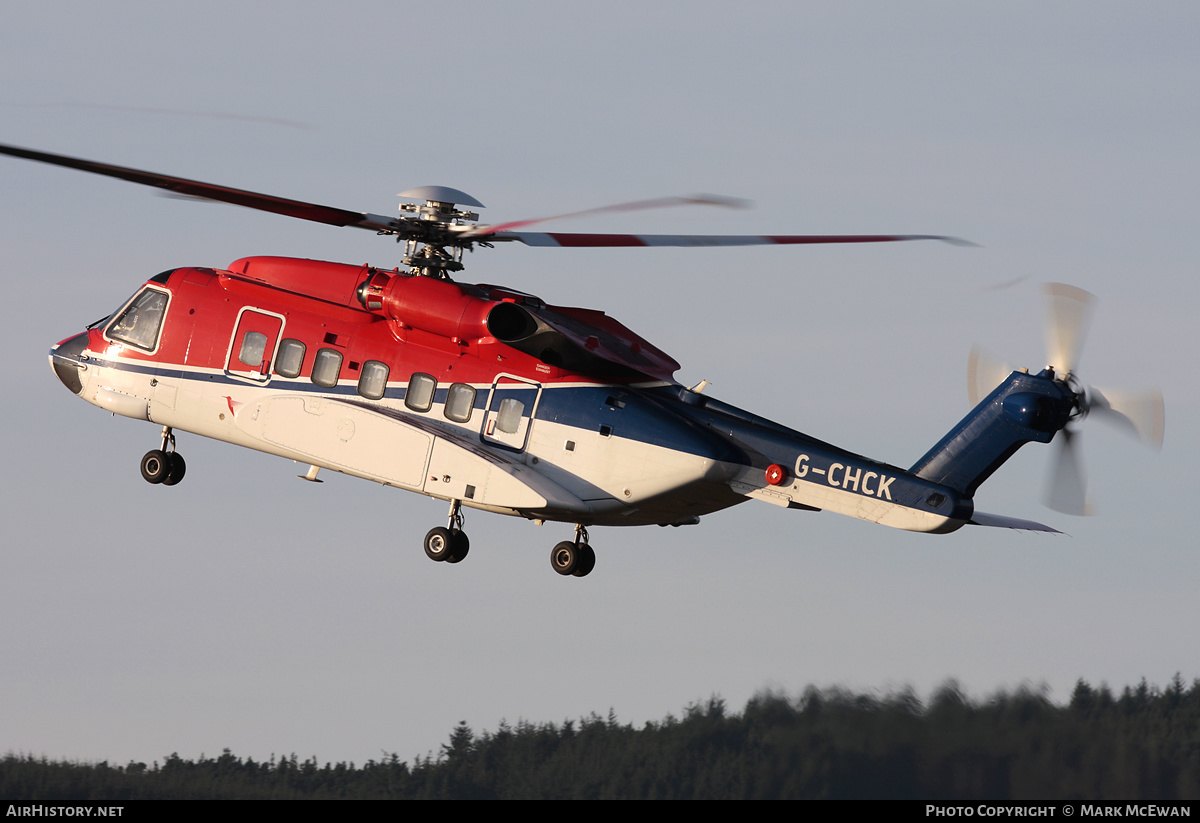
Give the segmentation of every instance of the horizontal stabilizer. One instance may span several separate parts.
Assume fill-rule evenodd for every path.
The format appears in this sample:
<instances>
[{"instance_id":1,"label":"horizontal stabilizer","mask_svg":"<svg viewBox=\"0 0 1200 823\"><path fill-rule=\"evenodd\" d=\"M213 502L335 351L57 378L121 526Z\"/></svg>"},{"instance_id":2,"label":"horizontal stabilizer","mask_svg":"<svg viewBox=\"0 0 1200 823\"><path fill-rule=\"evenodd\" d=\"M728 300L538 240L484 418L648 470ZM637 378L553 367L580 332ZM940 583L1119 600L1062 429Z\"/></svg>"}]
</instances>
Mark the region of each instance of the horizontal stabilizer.
<instances>
[{"instance_id":1,"label":"horizontal stabilizer","mask_svg":"<svg viewBox=\"0 0 1200 823\"><path fill-rule=\"evenodd\" d=\"M1037 522L1016 518L975 511L967 524L994 527L1038 531L1061 534L1058 530Z\"/></svg>"}]
</instances>

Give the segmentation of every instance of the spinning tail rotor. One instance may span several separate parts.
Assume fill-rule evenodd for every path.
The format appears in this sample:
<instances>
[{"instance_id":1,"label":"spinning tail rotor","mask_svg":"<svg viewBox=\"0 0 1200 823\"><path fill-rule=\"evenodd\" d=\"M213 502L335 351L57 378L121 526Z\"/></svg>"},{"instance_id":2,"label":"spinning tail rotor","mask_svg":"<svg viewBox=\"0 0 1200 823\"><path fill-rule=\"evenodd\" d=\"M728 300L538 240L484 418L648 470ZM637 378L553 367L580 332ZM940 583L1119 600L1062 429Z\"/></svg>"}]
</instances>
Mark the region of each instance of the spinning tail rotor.
<instances>
[{"instance_id":1,"label":"spinning tail rotor","mask_svg":"<svg viewBox=\"0 0 1200 823\"><path fill-rule=\"evenodd\" d=\"M1047 371L1074 393L1076 400L1070 423L1059 434L1045 498L1046 506L1063 513L1078 515L1093 514L1081 459L1079 423L1090 414L1105 420L1156 449L1161 447L1164 427L1164 408L1161 393L1157 391L1132 392L1103 389L1083 384L1078 378L1077 371L1089 325L1094 297L1086 291L1064 284L1045 284L1046 318ZM1012 372L1007 365L973 347L968 360L968 394L975 405Z\"/></svg>"}]
</instances>

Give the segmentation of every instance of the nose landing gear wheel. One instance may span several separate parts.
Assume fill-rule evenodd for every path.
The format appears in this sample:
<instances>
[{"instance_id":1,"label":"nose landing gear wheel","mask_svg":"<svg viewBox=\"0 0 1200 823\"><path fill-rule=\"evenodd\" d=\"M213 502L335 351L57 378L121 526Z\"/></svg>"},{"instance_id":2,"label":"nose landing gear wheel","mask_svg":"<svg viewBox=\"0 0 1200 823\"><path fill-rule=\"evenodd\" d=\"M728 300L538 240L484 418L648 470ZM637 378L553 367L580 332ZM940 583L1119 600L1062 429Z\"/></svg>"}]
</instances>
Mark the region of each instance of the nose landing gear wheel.
<instances>
[{"instance_id":1,"label":"nose landing gear wheel","mask_svg":"<svg viewBox=\"0 0 1200 823\"><path fill-rule=\"evenodd\" d=\"M186 470L186 463L181 455L174 452L168 455L168 461L169 465L166 478L162 481L163 485L172 486L179 483L184 477Z\"/></svg>"},{"instance_id":2,"label":"nose landing gear wheel","mask_svg":"<svg viewBox=\"0 0 1200 823\"><path fill-rule=\"evenodd\" d=\"M186 462L174 449L175 440L171 427L164 427L162 434L162 448L149 451L143 456L140 468L143 478L150 483L171 486L181 482L186 471Z\"/></svg>"},{"instance_id":3,"label":"nose landing gear wheel","mask_svg":"<svg viewBox=\"0 0 1200 823\"><path fill-rule=\"evenodd\" d=\"M170 471L171 461L169 457L164 451L156 449L148 452L142 457L140 469L143 477L147 482L154 484L164 483L168 478Z\"/></svg>"}]
</instances>

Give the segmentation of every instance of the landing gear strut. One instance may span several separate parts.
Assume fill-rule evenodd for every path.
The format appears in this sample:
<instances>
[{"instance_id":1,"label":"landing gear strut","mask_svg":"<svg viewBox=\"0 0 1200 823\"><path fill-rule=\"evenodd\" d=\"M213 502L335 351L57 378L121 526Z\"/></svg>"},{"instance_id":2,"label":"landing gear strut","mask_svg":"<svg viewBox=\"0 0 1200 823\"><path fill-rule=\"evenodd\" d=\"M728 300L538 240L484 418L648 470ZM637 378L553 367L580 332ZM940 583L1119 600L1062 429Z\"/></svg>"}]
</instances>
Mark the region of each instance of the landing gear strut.
<instances>
[{"instance_id":1,"label":"landing gear strut","mask_svg":"<svg viewBox=\"0 0 1200 823\"><path fill-rule=\"evenodd\" d=\"M458 563L466 557L469 551L469 540L462 527L464 521L459 500L451 500L447 527L436 527L428 532L424 541L425 552L430 559L441 562Z\"/></svg>"},{"instance_id":2,"label":"landing gear strut","mask_svg":"<svg viewBox=\"0 0 1200 823\"><path fill-rule=\"evenodd\" d=\"M551 550L551 566L559 575L582 577L587 575L593 570L596 560L594 550L590 547L587 529L582 525L576 524L576 538L574 542L565 541L558 544Z\"/></svg>"},{"instance_id":3,"label":"landing gear strut","mask_svg":"<svg viewBox=\"0 0 1200 823\"><path fill-rule=\"evenodd\" d=\"M141 473L146 482L171 486L181 482L186 471L186 464L182 456L175 451L175 439L171 427L163 427L161 448L147 452L143 457L141 463Z\"/></svg>"}]
</instances>

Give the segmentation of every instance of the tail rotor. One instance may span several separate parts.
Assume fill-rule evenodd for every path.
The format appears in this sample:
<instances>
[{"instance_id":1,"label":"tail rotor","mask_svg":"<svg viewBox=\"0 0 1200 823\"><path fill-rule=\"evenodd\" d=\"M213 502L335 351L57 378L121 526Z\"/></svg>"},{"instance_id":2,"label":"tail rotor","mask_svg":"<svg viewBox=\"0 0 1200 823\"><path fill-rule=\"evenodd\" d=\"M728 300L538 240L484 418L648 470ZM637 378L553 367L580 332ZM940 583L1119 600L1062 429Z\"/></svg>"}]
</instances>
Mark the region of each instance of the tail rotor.
<instances>
[{"instance_id":1,"label":"tail rotor","mask_svg":"<svg viewBox=\"0 0 1200 823\"><path fill-rule=\"evenodd\" d=\"M1078 379L1077 371L1087 334L1095 298L1086 291L1066 284L1050 283L1043 287L1046 304L1045 336L1047 349L1047 373L1075 394L1077 404L1070 423L1059 432L1044 501L1048 507L1066 514L1085 515L1094 514L1089 498L1087 481L1082 464L1079 424L1088 414L1104 420L1156 449L1161 447L1164 427L1164 409L1161 392L1154 390L1137 393L1086 386ZM987 396L1012 371L1002 362L973 347L968 362L968 393L974 405Z\"/></svg>"}]
</instances>

